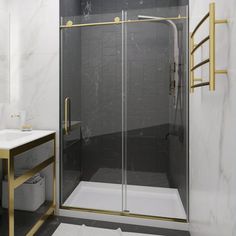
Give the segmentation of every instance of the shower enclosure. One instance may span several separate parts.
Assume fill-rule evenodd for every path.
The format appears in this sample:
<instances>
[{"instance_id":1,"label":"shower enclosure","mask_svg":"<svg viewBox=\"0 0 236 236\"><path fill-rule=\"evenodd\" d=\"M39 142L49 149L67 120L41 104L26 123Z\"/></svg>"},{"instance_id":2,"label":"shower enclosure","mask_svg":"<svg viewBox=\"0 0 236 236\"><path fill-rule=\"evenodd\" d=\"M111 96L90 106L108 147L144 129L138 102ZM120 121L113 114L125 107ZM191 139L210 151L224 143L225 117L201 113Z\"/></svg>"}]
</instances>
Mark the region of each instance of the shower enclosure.
<instances>
[{"instance_id":1,"label":"shower enclosure","mask_svg":"<svg viewBox=\"0 0 236 236\"><path fill-rule=\"evenodd\" d=\"M99 1L85 0L77 1L76 5L70 7L62 0L61 5L61 141L60 175L61 179L60 200L61 208L82 211L158 219L170 219L186 223L188 216L188 75L188 59L187 55L188 45L188 25L187 12L188 6L175 1L167 6L161 1Z\"/></svg>"}]
</instances>

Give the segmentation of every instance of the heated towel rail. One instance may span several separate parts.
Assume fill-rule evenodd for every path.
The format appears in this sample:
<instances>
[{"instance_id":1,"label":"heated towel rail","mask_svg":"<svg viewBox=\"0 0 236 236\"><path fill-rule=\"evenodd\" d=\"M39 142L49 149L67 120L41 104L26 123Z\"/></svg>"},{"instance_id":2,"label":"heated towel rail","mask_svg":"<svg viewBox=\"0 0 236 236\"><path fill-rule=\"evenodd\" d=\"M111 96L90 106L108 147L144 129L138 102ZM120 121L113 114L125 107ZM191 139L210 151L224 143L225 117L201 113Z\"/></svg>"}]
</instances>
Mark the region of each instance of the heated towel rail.
<instances>
[{"instance_id":1,"label":"heated towel rail","mask_svg":"<svg viewBox=\"0 0 236 236\"><path fill-rule=\"evenodd\" d=\"M226 24L229 22L225 19L220 20L216 20L215 13L215 3L210 3L209 7L209 11L201 20L190 35L190 92L194 92L194 88L202 87L205 86L209 86L209 90L211 91L215 91L215 78L216 74L227 74L227 70L216 70L215 59L216 55L215 50L216 52L215 41L215 29L216 24ZM194 55L197 50L198 49L204 44L209 41L209 58L195 65L194 60ZM194 37L198 30L202 25L208 18L209 20L209 35L200 41L199 43L195 44ZM204 83L202 78L195 78L194 71L199 68L206 64L209 64L209 81ZM194 83L196 82L201 82L199 83Z\"/></svg>"}]
</instances>

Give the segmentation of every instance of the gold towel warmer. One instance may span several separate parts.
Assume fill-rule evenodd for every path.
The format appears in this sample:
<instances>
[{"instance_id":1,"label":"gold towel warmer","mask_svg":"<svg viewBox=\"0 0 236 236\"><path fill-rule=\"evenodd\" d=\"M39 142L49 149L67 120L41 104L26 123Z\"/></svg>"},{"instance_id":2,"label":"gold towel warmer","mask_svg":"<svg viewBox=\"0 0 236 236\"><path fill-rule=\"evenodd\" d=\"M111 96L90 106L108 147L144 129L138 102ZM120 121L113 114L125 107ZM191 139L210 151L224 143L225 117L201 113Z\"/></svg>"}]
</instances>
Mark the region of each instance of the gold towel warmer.
<instances>
[{"instance_id":1,"label":"gold towel warmer","mask_svg":"<svg viewBox=\"0 0 236 236\"><path fill-rule=\"evenodd\" d=\"M227 70L216 70L215 61L215 28L216 24L226 24L229 22L225 19L220 20L216 20L215 15L215 3L210 3L209 7L209 11L202 19L195 28L191 34L190 32L190 93L194 92L194 88L206 86L209 86L209 90L211 91L215 91L215 75L218 74L227 74ZM209 41L209 58L201 62L196 65L194 63L194 54L205 42ZM194 40L194 36L198 30L201 26L209 17L209 35L202 40L197 44L195 44ZM203 78L195 78L194 73L194 71L207 63L209 63L209 82L203 82ZM196 80L202 82L200 83L195 84Z\"/></svg>"}]
</instances>

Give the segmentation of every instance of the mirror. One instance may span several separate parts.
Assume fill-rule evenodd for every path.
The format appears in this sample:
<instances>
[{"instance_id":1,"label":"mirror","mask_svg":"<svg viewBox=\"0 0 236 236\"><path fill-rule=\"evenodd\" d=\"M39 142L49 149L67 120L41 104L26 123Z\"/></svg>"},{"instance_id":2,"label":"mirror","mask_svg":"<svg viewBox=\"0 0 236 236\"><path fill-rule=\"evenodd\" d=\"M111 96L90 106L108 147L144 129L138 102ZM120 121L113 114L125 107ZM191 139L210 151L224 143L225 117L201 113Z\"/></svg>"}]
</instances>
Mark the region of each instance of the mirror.
<instances>
[{"instance_id":1,"label":"mirror","mask_svg":"<svg viewBox=\"0 0 236 236\"><path fill-rule=\"evenodd\" d=\"M10 16L8 12L1 10L0 11L0 103L7 103L9 102L10 94L10 49L9 51L10 45Z\"/></svg>"}]
</instances>

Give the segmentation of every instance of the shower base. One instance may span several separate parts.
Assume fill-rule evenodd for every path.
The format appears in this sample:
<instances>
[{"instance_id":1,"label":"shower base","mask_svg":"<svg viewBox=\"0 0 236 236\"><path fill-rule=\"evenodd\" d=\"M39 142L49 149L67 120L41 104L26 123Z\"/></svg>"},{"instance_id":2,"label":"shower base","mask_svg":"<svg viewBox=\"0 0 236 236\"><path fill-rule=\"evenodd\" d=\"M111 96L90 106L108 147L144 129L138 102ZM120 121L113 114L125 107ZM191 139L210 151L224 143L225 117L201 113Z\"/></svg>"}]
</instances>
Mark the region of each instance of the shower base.
<instances>
[{"instance_id":1,"label":"shower base","mask_svg":"<svg viewBox=\"0 0 236 236\"><path fill-rule=\"evenodd\" d=\"M173 218L186 219L186 214L181 200L177 189L170 188L150 187L145 186L127 185L127 209L130 213L135 214ZM114 184L82 181L75 189L62 206L66 207L85 208L100 210L117 211L121 211L122 207L122 184Z\"/></svg>"}]
</instances>

